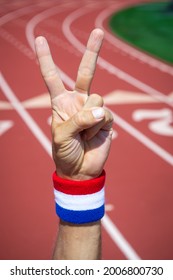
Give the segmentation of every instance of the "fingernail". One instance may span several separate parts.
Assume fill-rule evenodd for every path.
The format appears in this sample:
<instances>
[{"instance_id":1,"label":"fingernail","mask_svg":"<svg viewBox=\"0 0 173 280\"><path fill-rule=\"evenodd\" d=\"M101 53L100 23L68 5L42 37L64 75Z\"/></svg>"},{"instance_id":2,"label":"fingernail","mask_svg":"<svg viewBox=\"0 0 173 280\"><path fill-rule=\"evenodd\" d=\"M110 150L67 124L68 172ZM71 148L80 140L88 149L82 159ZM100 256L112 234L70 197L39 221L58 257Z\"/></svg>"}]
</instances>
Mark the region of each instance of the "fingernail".
<instances>
[{"instance_id":1,"label":"fingernail","mask_svg":"<svg viewBox=\"0 0 173 280\"><path fill-rule=\"evenodd\" d=\"M105 114L105 112L103 108L100 108L92 110L92 115L93 113L94 118L99 119L99 118L103 118Z\"/></svg>"}]
</instances>

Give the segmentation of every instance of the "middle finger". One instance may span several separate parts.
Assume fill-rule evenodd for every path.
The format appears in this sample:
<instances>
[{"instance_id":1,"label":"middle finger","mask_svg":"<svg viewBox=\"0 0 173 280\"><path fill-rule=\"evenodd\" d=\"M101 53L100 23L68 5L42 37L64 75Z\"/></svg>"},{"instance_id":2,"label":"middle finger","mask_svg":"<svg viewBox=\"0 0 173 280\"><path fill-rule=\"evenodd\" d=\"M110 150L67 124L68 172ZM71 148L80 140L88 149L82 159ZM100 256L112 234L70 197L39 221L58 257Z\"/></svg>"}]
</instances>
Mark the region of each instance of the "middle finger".
<instances>
[{"instance_id":1,"label":"middle finger","mask_svg":"<svg viewBox=\"0 0 173 280\"><path fill-rule=\"evenodd\" d=\"M90 86L93 78L96 66L98 56L102 43L104 35L103 31L100 29L94 29L91 33L88 41L86 50L81 61L78 71L75 88L78 92L85 93L89 93Z\"/></svg>"}]
</instances>

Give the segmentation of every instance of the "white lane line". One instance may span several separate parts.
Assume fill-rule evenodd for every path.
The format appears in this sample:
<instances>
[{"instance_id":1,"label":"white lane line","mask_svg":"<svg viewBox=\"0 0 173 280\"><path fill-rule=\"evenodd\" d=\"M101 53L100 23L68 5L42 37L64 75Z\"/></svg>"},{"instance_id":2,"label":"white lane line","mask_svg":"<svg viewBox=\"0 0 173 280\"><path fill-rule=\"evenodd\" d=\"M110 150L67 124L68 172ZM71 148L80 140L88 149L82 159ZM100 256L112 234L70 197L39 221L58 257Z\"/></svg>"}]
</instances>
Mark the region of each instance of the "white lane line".
<instances>
[{"instance_id":1,"label":"white lane line","mask_svg":"<svg viewBox=\"0 0 173 280\"><path fill-rule=\"evenodd\" d=\"M154 98L162 102L167 104L169 106L173 107L173 103L171 99L159 91L149 86L130 75L124 71L121 70L101 57L99 57L98 60L98 65L99 65L104 69L111 74L116 76L120 79L124 80L125 82L130 84L150 95ZM67 40L71 42L72 45L76 47L79 51L83 53L85 49L85 47L73 34L70 28L73 22L82 16L90 11L83 7L77 10L76 10L67 16L63 23L62 27L65 37L66 35Z\"/></svg>"},{"instance_id":2,"label":"white lane line","mask_svg":"<svg viewBox=\"0 0 173 280\"><path fill-rule=\"evenodd\" d=\"M9 130L14 124L14 122L10 120L0 120L0 136L1 136Z\"/></svg>"},{"instance_id":3,"label":"white lane line","mask_svg":"<svg viewBox=\"0 0 173 280\"><path fill-rule=\"evenodd\" d=\"M31 5L26 7L25 7L11 12L5 15L0 18L0 26L1 26L17 18L27 14L31 12L35 11L37 6L35 5Z\"/></svg>"},{"instance_id":4,"label":"white lane line","mask_svg":"<svg viewBox=\"0 0 173 280\"><path fill-rule=\"evenodd\" d=\"M110 42L113 46L115 46L121 50L145 63L146 63L153 67L158 69L158 70L166 73L173 76L173 67L168 65L165 63L158 60L154 58L153 57L141 52L133 47L122 41L118 38L114 36L104 28L104 26L103 22L114 12L115 12L115 8L119 7L119 6L115 5L110 8L103 10L97 17L95 21L95 26L100 28L104 30L106 40Z\"/></svg>"},{"instance_id":5,"label":"white lane line","mask_svg":"<svg viewBox=\"0 0 173 280\"><path fill-rule=\"evenodd\" d=\"M121 251L122 251L127 259L132 260L139 260L141 259L139 256L132 247L129 243L124 237L117 227L116 226L111 220L107 214L105 214L102 220L102 223L104 227L109 229L109 234L114 241L117 245L120 250Z\"/></svg>"},{"instance_id":6,"label":"white lane line","mask_svg":"<svg viewBox=\"0 0 173 280\"><path fill-rule=\"evenodd\" d=\"M17 112L19 115L27 125L30 130L35 136L40 143L51 157L52 157L52 152L51 145L50 141L37 124L27 111L25 109L8 84L1 73L0 74L0 84L4 93L4 94L9 101L13 107Z\"/></svg>"},{"instance_id":7,"label":"white lane line","mask_svg":"<svg viewBox=\"0 0 173 280\"><path fill-rule=\"evenodd\" d=\"M140 259L136 252L134 255L134 249L129 245L130 246L126 246L126 244L129 244L123 236L121 233L122 238L123 237L121 240L121 244L119 244L119 239L115 238L117 237L117 230L115 233L113 229L117 228L116 227L110 219L109 217L109 220L114 227L111 227L110 231L109 229L109 225L106 219L103 225L105 229L108 233L112 239L115 244L120 248L125 256L127 256L131 257L131 255L135 256L135 259ZM48 10L50 11L39 14L35 17L29 22L26 31L27 29L27 33L26 36L28 40L29 44L34 51L33 43L34 39L34 30L37 24L38 24L43 20L51 16L51 11L50 9ZM69 86L70 88L74 88L75 82L67 75L60 69L59 69L61 76L61 77L65 84ZM131 248L131 252L129 255L130 247ZM121 245L124 243L124 246ZM115 236L114 238L112 237Z\"/></svg>"}]
</instances>

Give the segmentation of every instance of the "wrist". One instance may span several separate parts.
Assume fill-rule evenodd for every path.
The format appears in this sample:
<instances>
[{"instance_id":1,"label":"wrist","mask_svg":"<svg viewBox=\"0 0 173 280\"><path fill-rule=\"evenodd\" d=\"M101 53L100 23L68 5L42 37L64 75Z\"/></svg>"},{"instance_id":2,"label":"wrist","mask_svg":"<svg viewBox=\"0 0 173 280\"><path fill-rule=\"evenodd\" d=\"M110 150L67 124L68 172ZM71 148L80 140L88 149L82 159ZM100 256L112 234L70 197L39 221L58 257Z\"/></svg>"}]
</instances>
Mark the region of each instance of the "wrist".
<instances>
[{"instance_id":1,"label":"wrist","mask_svg":"<svg viewBox=\"0 0 173 280\"><path fill-rule=\"evenodd\" d=\"M91 180L100 176L100 174L104 171L102 170L98 173L97 173L90 175L78 173L79 174L69 174L71 175L66 174L57 168L56 169L56 174L60 177L64 179L71 180L80 181Z\"/></svg>"}]
</instances>

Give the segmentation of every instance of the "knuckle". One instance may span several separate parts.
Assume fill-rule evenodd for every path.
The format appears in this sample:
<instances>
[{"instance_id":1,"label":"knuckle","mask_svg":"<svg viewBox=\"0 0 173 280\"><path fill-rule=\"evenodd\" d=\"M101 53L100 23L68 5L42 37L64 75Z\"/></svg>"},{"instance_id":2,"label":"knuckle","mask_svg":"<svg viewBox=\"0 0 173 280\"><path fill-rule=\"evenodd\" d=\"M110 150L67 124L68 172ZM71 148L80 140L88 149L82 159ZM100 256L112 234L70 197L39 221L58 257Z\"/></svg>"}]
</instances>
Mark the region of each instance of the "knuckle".
<instances>
[{"instance_id":1,"label":"knuckle","mask_svg":"<svg viewBox=\"0 0 173 280\"><path fill-rule=\"evenodd\" d=\"M105 114L107 123L108 122L113 122L114 120L114 118L112 114L109 110L105 109Z\"/></svg>"},{"instance_id":2,"label":"knuckle","mask_svg":"<svg viewBox=\"0 0 173 280\"><path fill-rule=\"evenodd\" d=\"M57 133L53 135L53 143L57 145L60 145L61 141L62 140L60 135Z\"/></svg>"},{"instance_id":3,"label":"knuckle","mask_svg":"<svg viewBox=\"0 0 173 280\"><path fill-rule=\"evenodd\" d=\"M89 66L86 66L79 69L79 75L86 77L92 77L93 73L93 72Z\"/></svg>"},{"instance_id":4,"label":"knuckle","mask_svg":"<svg viewBox=\"0 0 173 280\"><path fill-rule=\"evenodd\" d=\"M60 140L58 135L56 134L54 134L52 138L53 142L55 145L59 145L61 141Z\"/></svg>"},{"instance_id":5,"label":"knuckle","mask_svg":"<svg viewBox=\"0 0 173 280\"><path fill-rule=\"evenodd\" d=\"M63 130L61 126L62 125L55 126L54 127L52 123L52 142L57 146L61 145L61 144L63 141Z\"/></svg>"},{"instance_id":6,"label":"knuckle","mask_svg":"<svg viewBox=\"0 0 173 280\"><path fill-rule=\"evenodd\" d=\"M81 124L80 125L81 121L80 115L81 114L77 113L72 117L72 121L74 125L78 128L80 128Z\"/></svg>"},{"instance_id":7,"label":"knuckle","mask_svg":"<svg viewBox=\"0 0 173 280\"><path fill-rule=\"evenodd\" d=\"M43 77L46 79L52 78L56 77L58 72L57 71L56 67L52 67L54 68L49 69L43 73Z\"/></svg>"}]
</instances>

